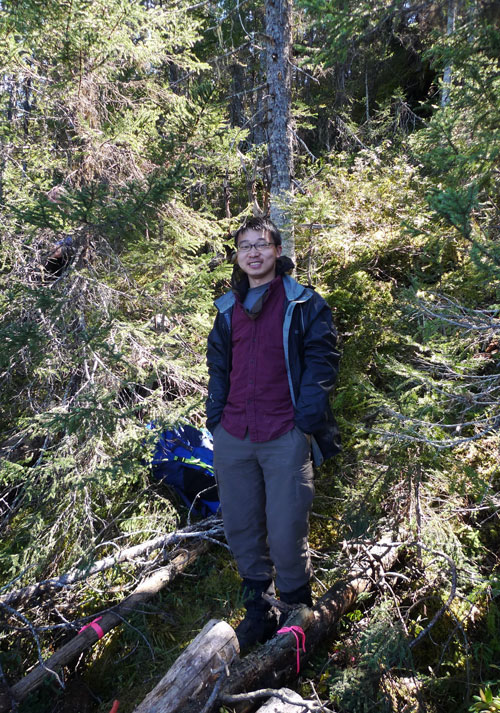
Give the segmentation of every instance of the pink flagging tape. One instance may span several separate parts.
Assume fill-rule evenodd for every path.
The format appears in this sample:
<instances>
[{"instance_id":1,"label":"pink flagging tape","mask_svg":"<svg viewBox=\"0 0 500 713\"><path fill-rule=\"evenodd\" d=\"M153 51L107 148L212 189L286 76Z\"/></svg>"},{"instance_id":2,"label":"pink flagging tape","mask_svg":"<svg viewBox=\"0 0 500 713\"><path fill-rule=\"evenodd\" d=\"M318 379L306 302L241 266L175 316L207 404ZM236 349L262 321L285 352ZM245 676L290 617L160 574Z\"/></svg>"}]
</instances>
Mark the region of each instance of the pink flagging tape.
<instances>
[{"instance_id":1,"label":"pink flagging tape","mask_svg":"<svg viewBox=\"0 0 500 713\"><path fill-rule=\"evenodd\" d=\"M84 626L80 629L78 633L80 634L85 630L90 627L91 628L97 633L99 639L100 639L104 636L104 632L100 625L97 622L101 620L102 616L97 618L88 624Z\"/></svg>"},{"instance_id":2,"label":"pink flagging tape","mask_svg":"<svg viewBox=\"0 0 500 713\"><path fill-rule=\"evenodd\" d=\"M302 651L305 652L305 634L302 628L298 626L283 627L276 632L279 634L291 633L295 636L297 648L297 675L300 671L300 651L299 634L301 638Z\"/></svg>"}]
</instances>

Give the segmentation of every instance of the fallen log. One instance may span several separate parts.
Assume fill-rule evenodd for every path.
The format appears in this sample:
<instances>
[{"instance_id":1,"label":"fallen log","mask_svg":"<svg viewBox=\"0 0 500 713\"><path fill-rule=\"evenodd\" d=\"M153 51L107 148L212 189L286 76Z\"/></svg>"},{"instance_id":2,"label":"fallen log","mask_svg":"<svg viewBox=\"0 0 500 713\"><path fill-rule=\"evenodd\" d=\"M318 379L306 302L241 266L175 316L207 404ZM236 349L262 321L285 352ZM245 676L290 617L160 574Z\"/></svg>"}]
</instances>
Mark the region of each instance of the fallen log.
<instances>
[{"instance_id":1,"label":"fallen log","mask_svg":"<svg viewBox=\"0 0 500 713\"><path fill-rule=\"evenodd\" d=\"M397 557L398 549L389 538L384 538L378 543L370 547L364 547L360 557L354 564L349 577L339 581L321 597L312 609L304 608L290 617L286 624L300 626L306 634L306 652L300 651L300 668L305 664L320 642L331 637L342 615L351 608L361 593L369 591L377 581L383 579L383 572L392 566ZM278 688L297 678L297 640L291 632L274 636L269 642L241 660L234 663L231 668L229 677L219 688L218 694L211 705L207 707L208 692L202 692L196 701L184 708L184 713L210 713L223 703L225 698L241 692L248 692L258 688Z\"/></svg>"},{"instance_id":2,"label":"fallen log","mask_svg":"<svg viewBox=\"0 0 500 713\"><path fill-rule=\"evenodd\" d=\"M187 700L198 690L210 682L214 682L221 670L221 666L229 665L239 652L239 645L234 631L230 625L223 621L211 620L208 623L181 655L163 678L135 710L134 713L175 713L182 709Z\"/></svg>"},{"instance_id":3,"label":"fallen log","mask_svg":"<svg viewBox=\"0 0 500 713\"><path fill-rule=\"evenodd\" d=\"M7 691L0 694L0 713L4 713L10 710L13 705L20 702L30 693L38 688L46 677L50 674L54 675L62 666L68 663L91 646L104 635L119 624L141 604L149 600L171 581L200 555L208 549L208 542L202 540L189 550L182 550L164 567L160 569L138 585L132 594L125 598L121 603L104 613L98 620L93 622L63 646L44 662L36 667Z\"/></svg>"},{"instance_id":4,"label":"fallen log","mask_svg":"<svg viewBox=\"0 0 500 713\"><path fill-rule=\"evenodd\" d=\"M84 567L76 567L58 577L48 579L12 591L6 594L0 595L0 603L11 606L15 606L30 599L48 594L86 579L97 573L104 571L123 562L132 561L140 556L147 556L152 552L170 545L174 545L186 539L191 539L215 537L223 534L222 523L221 519L213 516L194 525L190 525L174 532L159 536L140 544L130 547L91 563Z\"/></svg>"}]
</instances>

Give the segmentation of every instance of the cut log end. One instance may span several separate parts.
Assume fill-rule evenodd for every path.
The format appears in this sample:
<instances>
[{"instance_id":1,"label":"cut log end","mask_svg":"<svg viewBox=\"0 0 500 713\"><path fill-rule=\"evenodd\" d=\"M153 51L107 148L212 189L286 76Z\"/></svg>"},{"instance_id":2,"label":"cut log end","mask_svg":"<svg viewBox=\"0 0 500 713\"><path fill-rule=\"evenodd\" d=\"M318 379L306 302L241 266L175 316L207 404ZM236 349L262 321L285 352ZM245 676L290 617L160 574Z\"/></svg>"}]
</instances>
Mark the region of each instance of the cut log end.
<instances>
[{"instance_id":1,"label":"cut log end","mask_svg":"<svg viewBox=\"0 0 500 713\"><path fill-rule=\"evenodd\" d=\"M234 631L230 625L223 621L211 620L207 624L181 655L167 673L136 709L133 713L173 713L183 709L190 698L197 695L210 683L211 687L239 653L239 645Z\"/></svg>"}]
</instances>

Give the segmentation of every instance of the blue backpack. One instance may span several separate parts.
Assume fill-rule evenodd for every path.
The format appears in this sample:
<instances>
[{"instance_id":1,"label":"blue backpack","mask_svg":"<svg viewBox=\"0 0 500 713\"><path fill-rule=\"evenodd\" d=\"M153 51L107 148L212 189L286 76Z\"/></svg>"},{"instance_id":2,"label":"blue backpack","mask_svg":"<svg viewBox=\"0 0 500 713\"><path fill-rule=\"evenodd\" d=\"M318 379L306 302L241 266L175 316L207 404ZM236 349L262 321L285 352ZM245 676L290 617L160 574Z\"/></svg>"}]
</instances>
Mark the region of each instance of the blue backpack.
<instances>
[{"instance_id":1,"label":"blue backpack","mask_svg":"<svg viewBox=\"0 0 500 713\"><path fill-rule=\"evenodd\" d=\"M160 480L172 486L188 506L193 508L196 512L204 516L216 513L219 509L219 502L213 467L213 443L211 433L205 429L200 430L190 425L178 425L171 429L166 429L161 432L156 442L151 463L152 472L155 479ZM153 431L156 425L150 424L148 428Z\"/></svg>"}]
</instances>

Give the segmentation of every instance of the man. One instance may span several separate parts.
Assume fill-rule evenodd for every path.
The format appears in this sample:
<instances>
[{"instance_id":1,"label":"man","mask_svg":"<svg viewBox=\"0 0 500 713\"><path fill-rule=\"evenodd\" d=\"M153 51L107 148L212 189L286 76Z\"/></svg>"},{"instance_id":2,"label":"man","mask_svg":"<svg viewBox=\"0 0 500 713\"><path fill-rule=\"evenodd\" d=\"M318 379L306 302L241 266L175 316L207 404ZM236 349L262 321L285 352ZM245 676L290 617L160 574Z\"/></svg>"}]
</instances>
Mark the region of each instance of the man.
<instances>
[{"instance_id":1,"label":"man","mask_svg":"<svg viewBox=\"0 0 500 713\"><path fill-rule=\"evenodd\" d=\"M339 356L330 308L316 292L300 285L286 273L294 267L291 259L282 256L281 236L275 225L267 218L250 218L236 231L237 264L233 273L233 290L215 301L218 313L208 340L207 358L209 373L207 408L207 425L214 435L214 463L226 536L242 576L246 616L236 629L241 651L272 636L278 626L277 615L262 595L275 593L273 580L275 575L281 600L289 604L312 605L310 581L312 570L308 546L309 514L314 494L311 450L317 464L339 451L338 431L329 406L329 399L337 374Z\"/></svg>"}]
</instances>

